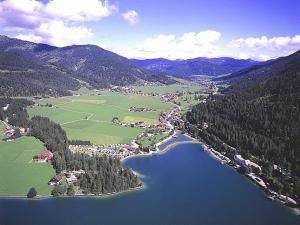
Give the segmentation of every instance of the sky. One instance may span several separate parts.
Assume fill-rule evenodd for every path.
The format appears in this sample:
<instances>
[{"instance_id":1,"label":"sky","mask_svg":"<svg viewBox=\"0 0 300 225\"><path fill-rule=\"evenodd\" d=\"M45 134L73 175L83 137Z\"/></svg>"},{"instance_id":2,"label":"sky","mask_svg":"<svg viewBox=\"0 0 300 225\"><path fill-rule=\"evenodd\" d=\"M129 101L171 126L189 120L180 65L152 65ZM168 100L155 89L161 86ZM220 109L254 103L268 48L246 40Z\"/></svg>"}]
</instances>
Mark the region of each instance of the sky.
<instances>
[{"instance_id":1,"label":"sky","mask_svg":"<svg viewBox=\"0 0 300 225\"><path fill-rule=\"evenodd\" d=\"M200 57L221 57L225 56L244 59L266 60L290 54L300 49L300 0L187 0L68 0L0 0L0 34L25 40L53 45L59 47L76 44L94 44L128 58L137 58L141 59L152 58L184 59Z\"/></svg>"}]
</instances>

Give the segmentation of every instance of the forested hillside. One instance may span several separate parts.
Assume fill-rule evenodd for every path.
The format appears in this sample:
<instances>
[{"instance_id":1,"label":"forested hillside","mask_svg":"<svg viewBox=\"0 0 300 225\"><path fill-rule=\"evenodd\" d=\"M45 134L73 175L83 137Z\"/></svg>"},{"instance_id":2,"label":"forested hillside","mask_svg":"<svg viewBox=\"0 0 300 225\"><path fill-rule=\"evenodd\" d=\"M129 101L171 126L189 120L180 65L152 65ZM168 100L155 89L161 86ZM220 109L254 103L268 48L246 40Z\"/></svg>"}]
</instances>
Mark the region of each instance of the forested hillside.
<instances>
[{"instance_id":1,"label":"forested hillside","mask_svg":"<svg viewBox=\"0 0 300 225\"><path fill-rule=\"evenodd\" d=\"M60 91L60 94L67 94L65 88L73 89L77 87L73 78L77 78L84 81L97 88L109 87L111 85L117 85L121 86L139 83L143 83L147 81L157 82L165 84L170 84L176 82L167 75L160 72L147 71L134 65L127 59L114 53L101 48L95 45L77 45L60 48L43 44L38 44L26 41L0 36L0 48L1 54L16 54L16 59L11 55L8 57L5 56L0 58L0 64L5 64L1 67L8 69L7 74L12 75L10 79L6 76L2 82L6 87L6 91L14 82L16 77L20 77L20 81L24 82L28 78L27 86L22 89L24 90L31 86L30 93L24 91L23 95L30 95L41 92L45 94L49 93L48 89L57 86L56 91ZM15 71L21 69L15 66L15 62L21 60L21 65L32 62L35 70L21 70L17 75ZM8 95L12 96L16 89L20 88L20 84L8 92ZM39 82L40 80L49 85L42 89ZM37 64L38 64L44 69L37 71ZM31 84L37 82L37 89ZM37 81L37 76L41 79ZM12 62L7 61L12 60Z\"/></svg>"},{"instance_id":2,"label":"forested hillside","mask_svg":"<svg viewBox=\"0 0 300 225\"><path fill-rule=\"evenodd\" d=\"M186 115L187 125L187 129L195 136L204 140L230 156L237 153L232 149L223 144L224 142L237 149L237 151L247 158L251 158L263 165L263 173L277 190L295 197L300 197L300 184L299 180L300 176L300 115L300 61L299 52L292 55L273 62L269 65L255 69L250 69L250 73L241 74L239 80L233 80L229 89L223 92L227 94L220 96L211 96L207 99L207 103L203 103L196 106ZM274 169L273 164L279 165L286 170L285 175L277 173ZM203 129L203 123L208 123L208 129ZM286 176L290 171L292 176ZM240 84L244 86L237 86Z\"/></svg>"},{"instance_id":3,"label":"forested hillside","mask_svg":"<svg viewBox=\"0 0 300 225\"><path fill-rule=\"evenodd\" d=\"M58 68L52 65L45 64L37 60L34 60L31 58L23 56L17 53L10 52L0 51L0 96L22 96L45 95L70 95L69 90L75 90L79 88L79 82L72 78L70 74L64 70Z\"/></svg>"}]
</instances>

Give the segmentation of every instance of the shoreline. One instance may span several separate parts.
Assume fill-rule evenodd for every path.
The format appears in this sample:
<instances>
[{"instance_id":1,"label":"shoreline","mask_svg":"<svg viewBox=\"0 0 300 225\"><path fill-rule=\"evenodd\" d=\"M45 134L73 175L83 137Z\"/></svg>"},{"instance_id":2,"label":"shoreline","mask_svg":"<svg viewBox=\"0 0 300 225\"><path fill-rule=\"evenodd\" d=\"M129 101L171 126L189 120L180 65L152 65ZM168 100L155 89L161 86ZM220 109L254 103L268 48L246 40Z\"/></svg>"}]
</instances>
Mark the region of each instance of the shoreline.
<instances>
[{"instance_id":1,"label":"shoreline","mask_svg":"<svg viewBox=\"0 0 300 225\"><path fill-rule=\"evenodd\" d=\"M261 187L251 180L248 176L240 174L237 170L237 169L232 166L228 165L229 164L225 160L220 157L220 155L224 157L226 156L224 156L213 148L211 147L209 147L209 145L190 136L186 134L185 135L187 136L196 141L194 142L200 144L203 148L203 150L209 154L209 156L232 169L238 173L238 174L244 178L250 183L263 192L266 198L268 197L268 193L267 190L269 189L265 189ZM281 205L286 207L294 213L295 215L300 216L300 208L290 206L276 198L275 201L279 202ZM216 152L218 153L215 153Z\"/></svg>"},{"instance_id":2,"label":"shoreline","mask_svg":"<svg viewBox=\"0 0 300 225\"><path fill-rule=\"evenodd\" d=\"M228 166L235 171L238 172L235 168L227 164L225 160L220 157L220 155L226 157L211 147L207 144L194 138L187 134L183 134L179 131L177 131L165 139L157 143L156 146L157 151L153 151L146 153L136 155L132 155L121 159L120 160L122 164L127 160L138 157L147 157L155 155L160 155L164 154L173 148L178 145L185 144L197 144L202 146L203 151L207 152L210 157L223 164ZM39 196L35 198L27 198L27 196L0 196L0 199L11 199L34 200L43 200L59 198L104 198L115 197L119 195L124 194L129 192L142 190L146 188L146 186L142 181L140 186L119 192L115 192L98 195L90 194L84 195L86 194L79 194L72 196L61 196L55 197L51 195L45 196ZM158 146L168 141L172 138L179 133L185 136L191 140L187 141L180 141L174 140L174 143L171 143L161 150L158 149ZM296 207L291 207L281 202L280 203L284 206L291 210L295 215L300 216L300 209ZM242 176L253 185L255 186L264 193L266 197L268 196L267 191L261 188L257 185L250 179L246 176ZM131 169L133 173L140 178L144 176L143 175Z\"/></svg>"},{"instance_id":3,"label":"shoreline","mask_svg":"<svg viewBox=\"0 0 300 225\"><path fill-rule=\"evenodd\" d=\"M149 153L145 153L134 155L128 156L120 160L122 163L127 160L132 158L139 157L147 157L155 155L160 155L165 153L174 147L181 144L198 144L202 145L203 144L194 138L186 134L182 134L179 132L181 131L177 131L165 139L161 141L156 144L156 151L150 151ZM188 141L181 141L173 140L176 142L172 143L171 143L161 150L157 147L160 145L170 140L176 135L179 133L185 136L192 140Z\"/></svg>"},{"instance_id":4,"label":"shoreline","mask_svg":"<svg viewBox=\"0 0 300 225\"><path fill-rule=\"evenodd\" d=\"M27 198L27 196L0 196L0 199L12 199L33 200L42 200L58 198L83 198L81 197L101 198L117 196L117 195L133 191L136 191L141 190L146 188L146 186L143 182L141 186L118 192L106 193L107 194L98 195L90 194L86 195L82 194L78 194L73 196L61 196L55 197L51 195L40 196L33 198ZM196 144L200 144L200 142L186 134L182 134L191 139L191 141L175 141L175 143L171 143L171 144L166 146L163 150L152 151L148 153L143 153L141 154L128 156L124 158L120 159L120 160L122 164L127 160L138 157L147 157L155 155L160 155L165 153L170 150L177 145L184 144L192 144L192 143ZM156 149L161 144L162 144L171 139L179 132L177 131L165 139L161 141L156 144ZM132 170L134 174L136 174L140 179L143 175L133 170Z\"/></svg>"},{"instance_id":5,"label":"shoreline","mask_svg":"<svg viewBox=\"0 0 300 225\"><path fill-rule=\"evenodd\" d=\"M61 196L57 196L57 197L50 195L43 196L39 196L32 198L27 198L27 196L0 196L0 201L1 199L24 200L31 200L35 201L40 200L54 199L59 198L105 198L112 197L130 192L135 191L141 190L146 188L146 184L145 186L142 182L142 185L134 188L129 188L128 190L124 190L119 192L114 192L103 194L98 195L92 194L86 194L88 195L82 194L76 194L73 196L66 196L68 195Z\"/></svg>"}]
</instances>

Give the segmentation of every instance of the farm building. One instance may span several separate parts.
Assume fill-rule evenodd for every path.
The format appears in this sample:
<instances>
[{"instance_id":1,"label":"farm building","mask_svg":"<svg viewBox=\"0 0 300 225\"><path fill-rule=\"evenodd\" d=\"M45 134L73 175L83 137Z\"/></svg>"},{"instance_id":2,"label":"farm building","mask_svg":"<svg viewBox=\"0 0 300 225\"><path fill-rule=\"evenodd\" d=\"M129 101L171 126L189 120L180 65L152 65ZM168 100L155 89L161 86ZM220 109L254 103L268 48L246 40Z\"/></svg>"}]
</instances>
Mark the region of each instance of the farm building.
<instances>
[{"instance_id":1,"label":"farm building","mask_svg":"<svg viewBox=\"0 0 300 225\"><path fill-rule=\"evenodd\" d=\"M62 176L58 175L55 176L50 180L48 184L51 185L57 185L61 183L62 181Z\"/></svg>"},{"instance_id":2,"label":"farm building","mask_svg":"<svg viewBox=\"0 0 300 225\"><path fill-rule=\"evenodd\" d=\"M43 151L38 154L39 155L34 156L34 159L32 160L39 162L46 162L51 160L53 156L53 153L46 149L46 150Z\"/></svg>"}]
</instances>

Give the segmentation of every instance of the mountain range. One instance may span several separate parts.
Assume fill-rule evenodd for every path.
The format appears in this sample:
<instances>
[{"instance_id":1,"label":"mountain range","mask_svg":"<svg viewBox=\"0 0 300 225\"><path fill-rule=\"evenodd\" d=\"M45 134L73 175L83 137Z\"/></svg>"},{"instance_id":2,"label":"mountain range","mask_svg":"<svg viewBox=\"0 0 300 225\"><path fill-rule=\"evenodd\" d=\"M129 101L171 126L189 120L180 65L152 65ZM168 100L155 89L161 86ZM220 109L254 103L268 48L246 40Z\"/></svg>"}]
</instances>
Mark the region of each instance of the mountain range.
<instances>
[{"instance_id":1,"label":"mountain range","mask_svg":"<svg viewBox=\"0 0 300 225\"><path fill-rule=\"evenodd\" d=\"M230 81L235 90L249 86L251 82L256 83L261 79L277 73L281 74L290 69L296 67L295 70L299 69L299 52L287 57L283 57L276 60L264 62L260 62L248 59L243 60L225 57L219 58L199 58L184 60L169 60L161 58L144 60L128 59L94 45L75 45L60 48L44 44L39 44L8 37L0 35L0 95L5 96L29 96L41 94L56 95L66 95L71 94L69 90L76 90L83 84L95 88L105 88L114 85L123 86L135 84L143 84L147 81L155 82L163 84L177 83L173 76L179 76L185 78L194 75L207 75L213 77L226 74L228 75L215 78L216 81ZM247 77L246 81L240 77Z\"/></svg>"},{"instance_id":2,"label":"mountain range","mask_svg":"<svg viewBox=\"0 0 300 225\"><path fill-rule=\"evenodd\" d=\"M131 59L131 62L138 66L148 70L166 73L178 76L185 77L196 75L201 75L216 76L221 75L228 74L250 67L254 65L258 65L264 63L264 62L255 61L250 59L236 59L228 57L212 58L199 57L199 58L190 59L184 60L170 60L162 58L141 60L137 59Z\"/></svg>"},{"instance_id":3,"label":"mountain range","mask_svg":"<svg viewBox=\"0 0 300 225\"><path fill-rule=\"evenodd\" d=\"M275 60L269 61L262 65L256 65L236 72L229 75L213 79L215 81L226 82L230 84L229 88L225 90L226 92L242 90L257 86L257 85L262 86L270 80L279 79L285 79L286 81L280 85L285 86L289 89L288 84L292 85L291 80L295 80L299 79L300 67L300 51L298 51L286 57L281 57ZM288 79L289 76L292 79Z\"/></svg>"},{"instance_id":4,"label":"mountain range","mask_svg":"<svg viewBox=\"0 0 300 225\"><path fill-rule=\"evenodd\" d=\"M167 75L157 72L150 71L137 67L126 58L101 48L95 45L75 45L60 48L44 44L39 44L8 37L4 36L0 36L1 74L0 80L1 86L0 94L15 95L25 95L37 93L49 94L50 92L60 94L65 94L70 90L76 89L79 85L79 80L83 81L96 88L104 88L113 85L119 85L121 86L142 83L148 81L169 84L177 82ZM31 86L35 84L36 88L25 90L20 93L20 84L16 81L19 76L24 86Z\"/></svg>"}]
</instances>

